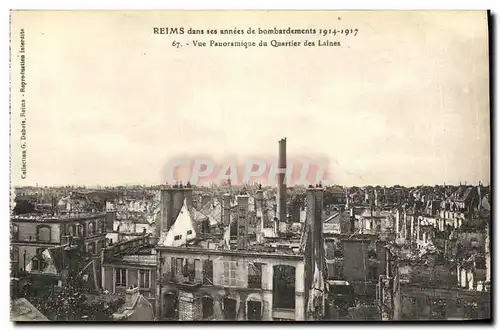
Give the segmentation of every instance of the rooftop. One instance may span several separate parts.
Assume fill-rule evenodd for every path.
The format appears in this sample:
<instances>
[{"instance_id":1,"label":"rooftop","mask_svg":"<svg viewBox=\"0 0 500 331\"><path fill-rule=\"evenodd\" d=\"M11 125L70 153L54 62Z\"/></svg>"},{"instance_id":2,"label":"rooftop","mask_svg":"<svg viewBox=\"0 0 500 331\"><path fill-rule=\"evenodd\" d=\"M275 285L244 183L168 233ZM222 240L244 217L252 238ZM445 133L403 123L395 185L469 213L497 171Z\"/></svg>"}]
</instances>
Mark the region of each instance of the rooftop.
<instances>
[{"instance_id":1,"label":"rooftop","mask_svg":"<svg viewBox=\"0 0 500 331\"><path fill-rule=\"evenodd\" d=\"M56 222L67 221L84 220L97 218L106 216L106 213L99 212L101 213L76 213L55 215L49 214L32 214L14 215L10 218L15 221L42 222Z\"/></svg>"},{"instance_id":2,"label":"rooftop","mask_svg":"<svg viewBox=\"0 0 500 331\"><path fill-rule=\"evenodd\" d=\"M115 244L104 249L104 257L106 261L119 261L131 263L139 263L143 262L147 264L152 263L152 258L149 256L154 256L155 239L149 234L146 235L138 236L135 238L120 242L115 243Z\"/></svg>"},{"instance_id":3,"label":"rooftop","mask_svg":"<svg viewBox=\"0 0 500 331\"><path fill-rule=\"evenodd\" d=\"M287 259L300 260L303 258L303 254L298 252L296 254L292 251L286 253L278 249L275 251L268 251L270 252L263 251L263 246L254 246L246 250L242 250L216 249L209 249L196 246L180 247L167 247L163 246L157 248L160 250L176 253L199 254L215 255L230 256L238 256L272 258L283 258ZM265 246L264 250L265 249L271 250L273 248L269 246Z\"/></svg>"}]
</instances>

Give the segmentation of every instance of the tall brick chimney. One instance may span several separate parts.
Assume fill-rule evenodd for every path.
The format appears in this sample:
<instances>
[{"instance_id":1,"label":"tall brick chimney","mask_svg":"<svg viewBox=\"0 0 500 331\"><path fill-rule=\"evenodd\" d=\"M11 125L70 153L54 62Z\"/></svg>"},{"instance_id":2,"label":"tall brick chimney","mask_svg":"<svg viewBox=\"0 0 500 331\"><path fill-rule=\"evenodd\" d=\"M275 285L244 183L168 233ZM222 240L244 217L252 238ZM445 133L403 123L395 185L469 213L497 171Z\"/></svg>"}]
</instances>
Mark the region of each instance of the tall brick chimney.
<instances>
[{"instance_id":1,"label":"tall brick chimney","mask_svg":"<svg viewBox=\"0 0 500 331\"><path fill-rule=\"evenodd\" d=\"M263 202L264 199L262 187L261 188L260 184L256 192L255 199L255 209L261 208L262 209L264 207Z\"/></svg>"},{"instance_id":2,"label":"tall brick chimney","mask_svg":"<svg viewBox=\"0 0 500 331\"><path fill-rule=\"evenodd\" d=\"M286 161L286 138L284 138L279 141L279 148L278 171L278 183L277 206L277 210L278 218L280 222L287 222L286 215L286 199L287 189L285 180L286 176L286 170L287 166Z\"/></svg>"},{"instance_id":3,"label":"tall brick chimney","mask_svg":"<svg viewBox=\"0 0 500 331\"><path fill-rule=\"evenodd\" d=\"M247 249L248 241L248 205L249 195L238 195L237 198L238 207L237 222L237 244L238 250L243 250Z\"/></svg>"},{"instance_id":4,"label":"tall brick chimney","mask_svg":"<svg viewBox=\"0 0 500 331\"><path fill-rule=\"evenodd\" d=\"M228 193L227 193L223 195L222 200L222 205L223 211L222 209L223 217L223 225L225 226L229 226L230 222L231 204L230 202L231 198L230 194Z\"/></svg>"}]
</instances>

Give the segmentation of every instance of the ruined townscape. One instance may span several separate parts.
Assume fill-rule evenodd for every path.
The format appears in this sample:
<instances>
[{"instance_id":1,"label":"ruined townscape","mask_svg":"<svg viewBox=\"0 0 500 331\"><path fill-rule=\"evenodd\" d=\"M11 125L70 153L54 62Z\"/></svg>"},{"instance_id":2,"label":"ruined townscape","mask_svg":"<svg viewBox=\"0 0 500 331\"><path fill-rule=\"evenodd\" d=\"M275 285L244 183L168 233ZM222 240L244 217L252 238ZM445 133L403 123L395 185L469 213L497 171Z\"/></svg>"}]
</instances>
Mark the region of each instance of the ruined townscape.
<instances>
[{"instance_id":1,"label":"ruined townscape","mask_svg":"<svg viewBox=\"0 0 500 331\"><path fill-rule=\"evenodd\" d=\"M278 174L278 184L274 187L255 183L214 187L196 186L188 182L177 182L151 187L142 186L87 188L83 187L16 187L11 206L11 321L306 321L485 320L490 318L491 290L490 222L491 218L491 187L480 183L442 184L414 187L386 186L346 187L316 183L312 185L287 187L283 174ZM277 149L281 168L286 168L286 139L281 139Z\"/></svg>"}]
</instances>

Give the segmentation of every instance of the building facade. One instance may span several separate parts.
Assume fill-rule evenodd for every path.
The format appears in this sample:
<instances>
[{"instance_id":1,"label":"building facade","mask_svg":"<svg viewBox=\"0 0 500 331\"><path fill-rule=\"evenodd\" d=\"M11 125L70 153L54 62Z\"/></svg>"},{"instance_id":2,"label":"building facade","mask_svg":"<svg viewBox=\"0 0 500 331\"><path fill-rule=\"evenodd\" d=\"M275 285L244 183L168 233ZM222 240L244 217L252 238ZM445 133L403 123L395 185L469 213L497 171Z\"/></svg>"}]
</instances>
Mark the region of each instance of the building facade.
<instances>
[{"instance_id":1,"label":"building facade","mask_svg":"<svg viewBox=\"0 0 500 331\"><path fill-rule=\"evenodd\" d=\"M303 320L305 307L304 288L304 263L302 255L262 253L243 251L222 251L192 248L159 247L157 252L160 263L157 287L157 315L164 320Z\"/></svg>"},{"instance_id":2,"label":"building facade","mask_svg":"<svg viewBox=\"0 0 500 331\"><path fill-rule=\"evenodd\" d=\"M48 249L54 249L61 246L74 245L78 246L82 254L89 258L98 256L105 247L106 227L106 213L97 213L93 214L73 214L57 216L13 216L11 220L11 251L13 264L12 268L14 273L27 272L31 274L51 274L58 275L60 270L49 270L50 264L47 260L48 256L43 253Z\"/></svg>"}]
</instances>

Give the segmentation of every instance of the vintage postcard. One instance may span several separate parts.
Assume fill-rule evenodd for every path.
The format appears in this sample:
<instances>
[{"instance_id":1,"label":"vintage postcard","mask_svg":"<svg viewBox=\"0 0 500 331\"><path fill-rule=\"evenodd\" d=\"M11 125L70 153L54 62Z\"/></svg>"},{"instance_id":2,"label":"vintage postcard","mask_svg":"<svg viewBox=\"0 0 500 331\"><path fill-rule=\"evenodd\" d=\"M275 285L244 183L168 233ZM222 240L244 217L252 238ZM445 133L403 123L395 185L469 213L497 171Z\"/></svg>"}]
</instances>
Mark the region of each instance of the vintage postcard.
<instances>
[{"instance_id":1,"label":"vintage postcard","mask_svg":"<svg viewBox=\"0 0 500 331\"><path fill-rule=\"evenodd\" d=\"M491 238L489 12L481 11L12 11L10 36L11 150L10 276L12 321L374 321L491 320Z\"/></svg>"}]
</instances>

